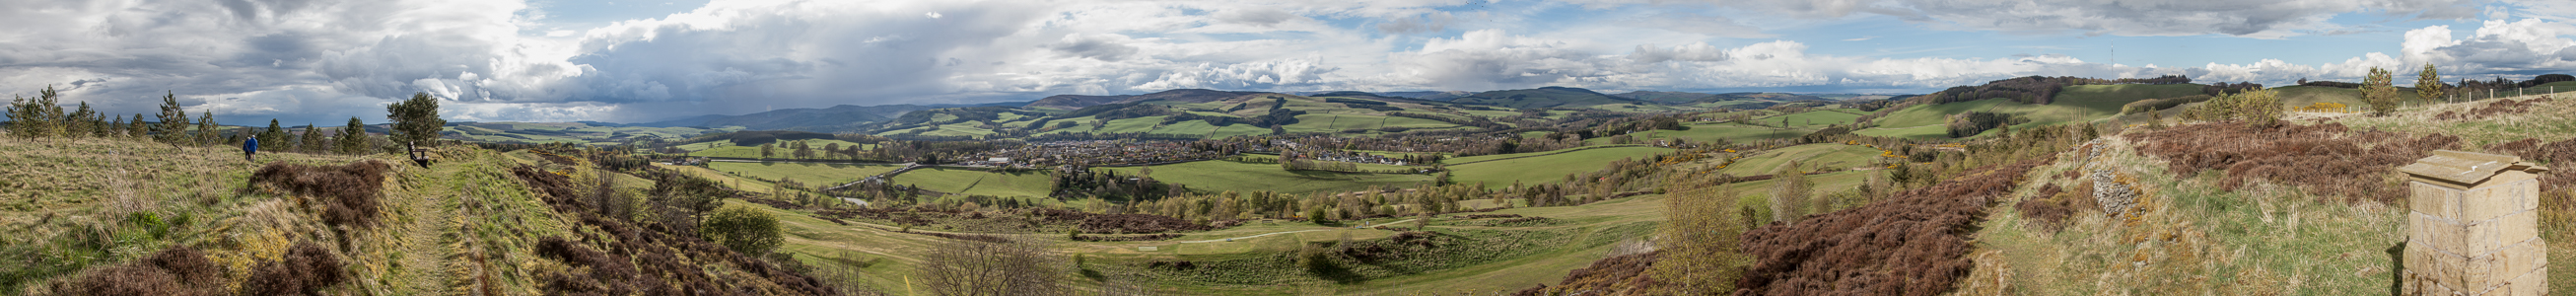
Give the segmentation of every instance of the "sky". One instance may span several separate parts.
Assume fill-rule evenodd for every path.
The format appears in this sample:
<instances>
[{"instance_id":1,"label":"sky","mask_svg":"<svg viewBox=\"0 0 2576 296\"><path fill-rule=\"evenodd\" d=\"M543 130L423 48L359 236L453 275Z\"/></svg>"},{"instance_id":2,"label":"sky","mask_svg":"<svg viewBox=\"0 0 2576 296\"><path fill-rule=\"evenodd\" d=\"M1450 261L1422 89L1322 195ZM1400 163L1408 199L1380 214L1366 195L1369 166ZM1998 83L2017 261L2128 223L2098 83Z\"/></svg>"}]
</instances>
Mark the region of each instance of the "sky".
<instances>
[{"instance_id":1,"label":"sky","mask_svg":"<svg viewBox=\"0 0 2576 296\"><path fill-rule=\"evenodd\" d=\"M1573 0L985 1L961 0L836 1L540 0L0 0L0 68L0 92L29 97L49 86L64 93L63 103L87 102L112 114L151 113L165 94L174 96L193 113L213 112L221 124L309 123L384 122L384 105L420 92L441 98L441 115L455 121L642 122L709 114L739 115L781 108L1020 101L1060 94L1117 95L1185 88L1256 91L1474 91L1564 86L1603 90L1919 93L2017 76L2143 77L2185 75L2202 82L2254 82L2277 86L2303 79L2356 81L2374 66L2410 76L2426 64L2436 65L2449 81L2576 72L2576 1L2498 0L1723 0Z\"/></svg>"}]
</instances>

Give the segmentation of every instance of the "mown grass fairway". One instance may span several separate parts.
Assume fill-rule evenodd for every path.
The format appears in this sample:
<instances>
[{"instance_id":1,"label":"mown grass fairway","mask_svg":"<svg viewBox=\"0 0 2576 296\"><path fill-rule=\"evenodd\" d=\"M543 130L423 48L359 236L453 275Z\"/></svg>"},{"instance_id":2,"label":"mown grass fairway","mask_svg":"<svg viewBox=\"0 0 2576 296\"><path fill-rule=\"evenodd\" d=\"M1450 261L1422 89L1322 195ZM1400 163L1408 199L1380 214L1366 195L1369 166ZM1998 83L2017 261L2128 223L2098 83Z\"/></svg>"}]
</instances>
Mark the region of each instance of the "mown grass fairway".
<instances>
[{"instance_id":1,"label":"mown grass fairway","mask_svg":"<svg viewBox=\"0 0 2576 296\"><path fill-rule=\"evenodd\" d=\"M779 162L726 162L721 161L710 163L705 167L719 171L770 180L786 180L790 178L808 186L830 186L855 181L901 168L895 165L870 165Z\"/></svg>"},{"instance_id":2,"label":"mown grass fairway","mask_svg":"<svg viewBox=\"0 0 2576 296\"><path fill-rule=\"evenodd\" d=\"M1612 147L1581 150L1552 155L1486 161L1447 166L1452 170L1452 180L1458 183L1471 184L1482 182L1489 188L1509 187L1516 182L1527 184L1545 184L1561 181L1567 174L1600 170L1613 160L1644 158L1669 152L1673 149L1653 147Z\"/></svg>"},{"instance_id":3,"label":"mown grass fairway","mask_svg":"<svg viewBox=\"0 0 2576 296\"><path fill-rule=\"evenodd\" d=\"M1153 166L1152 177L1163 182L1187 185L1190 189L1200 191L1232 191L1245 192L1266 190L1285 193L1334 192L1358 191L1372 187L1412 187L1430 182L1433 176L1420 174L1392 174L1342 173L1318 171L1285 171L1277 164L1253 164L1219 160L1212 160ZM1124 175L1136 175L1143 167L1099 168L1114 171Z\"/></svg>"},{"instance_id":4,"label":"mown grass fairway","mask_svg":"<svg viewBox=\"0 0 2576 296\"><path fill-rule=\"evenodd\" d=\"M1762 151L1746 157L1720 171L1722 173L1744 176L1770 174L1782 168L1789 162L1794 160L1800 163L1800 170L1813 172L1821 168L1847 169L1870 166L1882 151L1876 149L1855 145L1846 145L1839 143L1816 143Z\"/></svg>"},{"instance_id":5,"label":"mown grass fairway","mask_svg":"<svg viewBox=\"0 0 2576 296\"><path fill-rule=\"evenodd\" d=\"M896 184L919 186L925 189L948 193L970 195L982 195L1002 197L1047 197L1050 190L1051 180L1046 171L1033 171L1014 173L994 172L953 168L934 168L913 169L890 180Z\"/></svg>"}]
</instances>

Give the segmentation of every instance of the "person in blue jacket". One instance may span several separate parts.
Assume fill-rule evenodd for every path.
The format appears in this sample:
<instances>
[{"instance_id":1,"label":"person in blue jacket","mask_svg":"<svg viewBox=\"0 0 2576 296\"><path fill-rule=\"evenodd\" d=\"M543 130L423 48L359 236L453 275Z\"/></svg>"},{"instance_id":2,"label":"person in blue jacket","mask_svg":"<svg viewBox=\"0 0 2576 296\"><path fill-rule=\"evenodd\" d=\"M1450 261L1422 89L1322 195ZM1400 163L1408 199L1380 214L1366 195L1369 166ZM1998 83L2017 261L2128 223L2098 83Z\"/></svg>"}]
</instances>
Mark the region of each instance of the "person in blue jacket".
<instances>
[{"instance_id":1,"label":"person in blue jacket","mask_svg":"<svg viewBox=\"0 0 2576 296\"><path fill-rule=\"evenodd\" d=\"M254 161L252 157L258 149L259 141L256 136L252 136L246 138L242 147L245 153L245 161Z\"/></svg>"}]
</instances>

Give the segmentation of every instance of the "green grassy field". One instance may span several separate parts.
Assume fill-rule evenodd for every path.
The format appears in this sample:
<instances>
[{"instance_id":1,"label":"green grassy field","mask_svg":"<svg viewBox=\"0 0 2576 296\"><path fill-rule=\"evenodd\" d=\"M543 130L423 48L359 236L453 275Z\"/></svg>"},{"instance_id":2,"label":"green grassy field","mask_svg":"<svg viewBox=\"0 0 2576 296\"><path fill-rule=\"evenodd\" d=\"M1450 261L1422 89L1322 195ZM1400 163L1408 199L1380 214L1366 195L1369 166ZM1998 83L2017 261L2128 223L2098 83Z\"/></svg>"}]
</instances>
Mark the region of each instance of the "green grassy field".
<instances>
[{"instance_id":1,"label":"green grassy field","mask_svg":"<svg viewBox=\"0 0 2576 296\"><path fill-rule=\"evenodd\" d=\"M1947 138L1947 130L1945 125L1929 125L1906 127L1885 127L1865 129L1853 132L1856 134L1870 136L1893 137L1923 140Z\"/></svg>"},{"instance_id":2,"label":"green grassy field","mask_svg":"<svg viewBox=\"0 0 2576 296\"><path fill-rule=\"evenodd\" d=\"M1517 181L1526 184L1545 184L1559 182L1566 174L1601 170L1611 161L1633 158L1644 158L1673 151L1672 149L1653 147L1613 147L1582 150L1552 155L1478 162L1448 166L1452 171L1452 180L1457 183L1470 184L1483 181L1489 188L1507 187Z\"/></svg>"},{"instance_id":3,"label":"green grassy field","mask_svg":"<svg viewBox=\"0 0 2576 296\"><path fill-rule=\"evenodd\" d=\"M770 162L711 162L706 167L719 171L770 180L785 180L789 178L814 187L837 185L892 171L901 166L889 165L820 164L812 163Z\"/></svg>"},{"instance_id":4,"label":"green grassy field","mask_svg":"<svg viewBox=\"0 0 2576 296\"><path fill-rule=\"evenodd\" d=\"M1856 145L1846 145L1839 143L1818 143L1779 148L1763 151L1747 156L1736 163L1720 171L1722 173L1744 176L1770 174L1778 170L1792 160L1800 162L1802 171L1813 171L1819 168L1841 168L1846 169L1870 165L1881 152L1875 149Z\"/></svg>"},{"instance_id":5,"label":"green grassy field","mask_svg":"<svg viewBox=\"0 0 2576 296\"><path fill-rule=\"evenodd\" d=\"M1790 127L1815 128L1837 124L1851 124L1862 114L1856 109L1831 109L1829 110L1818 110L1794 114L1766 117L1754 120L1766 124L1780 124L1785 119Z\"/></svg>"},{"instance_id":6,"label":"green grassy field","mask_svg":"<svg viewBox=\"0 0 2576 296\"><path fill-rule=\"evenodd\" d=\"M935 191L969 195L982 195L1002 197L1047 197L1049 192L1051 180L1047 173L1040 171L1016 173L1006 173L948 168L925 168L911 171L896 176L891 181L896 184L916 186Z\"/></svg>"},{"instance_id":7,"label":"green grassy field","mask_svg":"<svg viewBox=\"0 0 2576 296\"><path fill-rule=\"evenodd\" d=\"M1813 132L1814 128L1801 128L1781 129L1769 127L1727 123L1715 123L1711 124L1695 124L1687 125L1692 129L1679 131L1671 130L1657 130L1631 134L1642 140L1677 138L1695 142L1705 142L1722 139L1739 143L1775 139L1795 138Z\"/></svg>"},{"instance_id":8,"label":"green grassy field","mask_svg":"<svg viewBox=\"0 0 2576 296\"><path fill-rule=\"evenodd\" d=\"M1417 174L1371 174L1312 171L1285 171L1275 164L1252 164L1218 160L1152 166L1155 179L1164 182L1188 185L1192 190L1207 191L1231 191L1246 192L1266 190L1285 193L1334 192L1358 191L1372 186L1409 188L1430 182L1433 176ZM1135 175L1142 167L1114 167L1100 169L1116 171L1122 174Z\"/></svg>"}]
</instances>

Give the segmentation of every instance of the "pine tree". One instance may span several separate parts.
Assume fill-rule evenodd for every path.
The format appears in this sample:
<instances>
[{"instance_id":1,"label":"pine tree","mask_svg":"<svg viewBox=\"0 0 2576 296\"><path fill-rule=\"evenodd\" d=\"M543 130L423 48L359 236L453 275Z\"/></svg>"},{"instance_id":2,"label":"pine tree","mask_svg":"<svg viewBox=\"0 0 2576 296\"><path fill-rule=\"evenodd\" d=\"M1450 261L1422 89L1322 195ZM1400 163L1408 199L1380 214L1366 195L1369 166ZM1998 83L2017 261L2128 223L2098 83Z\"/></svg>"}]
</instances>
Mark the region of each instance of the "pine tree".
<instances>
[{"instance_id":1,"label":"pine tree","mask_svg":"<svg viewBox=\"0 0 2576 296\"><path fill-rule=\"evenodd\" d=\"M14 95L5 113L9 120L8 131L14 136L25 138L32 138L36 136L35 131L41 124L37 123L35 109L29 99L22 96Z\"/></svg>"},{"instance_id":2,"label":"pine tree","mask_svg":"<svg viewBox=\"0 0 2576 296\"><path fill-rule=\"evenodd\" d=\"M2391 72L2387 70L2373 67L2364 81L2362 93L2365 102L2371 105L2374 116L2385 116L2395 109L2397 104L2396 89L2391 86Z\"/></svg>"},{"instance_id":3,"label":"pine tree","mask_svg":"<svg viewBox=\"0 0 2576 296\"><path fill-rule=\"evenodd\" d=\"M184 133L189 127L189 120L185 111L176 101L174 93L165 93L158 117L159 124L153 126L152 131L158 140L167 143L176 143L183 140Z\"/></svg>"},{"instance_id":4,"label":"pine tree","mask_svg":"<svg viewBox=\"0 0 2576 296\"><path fill-rule=\"evenodd\" d=\"M98 113L90 107L84 100L78 105L77 109L63 118L63 136L70 137L83 137L96 135L99 130L96 126L96 120L90 119Z\"/></svg>"},{"instance_id":5,"label":"pine tree","mask_svg":"<svg viewBox=\"0 0 2576 296\"><path fill-rule=\"evenodd\" d=\"M2439 79L2439 75L2434 65L2426 63L2419 74L2419 78L2415 86L2419 95L2419 99L2429 102L2433 101L2445 95L2443 84Z\"/></svg>"},{"instance_id":6,"label":"pine tree","mask_svg":"<svg viewBox=\"0 0 2576 296\"><path fill-rule=\"evenodd\" d=\"M329 144L329 139L323 134L318 125L308 124L306 130L300 137L299 151L307 153L323 153L330 152L334 147Z\"/></svg>"},{"instance_id":7,"label":"pine tree","mask_svg":"<svg viewBox=\"0 0 2576 296\"><path fill-rule=\"evenodd\" d=\"M407 100L388 105L389 118L392 122L388 137L400 142L418 143L421 147L433 146L446 121L438 116L438 99L424 92L416 94Z\"/></svg>"},{"instance_id":8,"label":"pine tree","mask_svg":"<svg viewBox=\"0 0 2576 296\"><path fill-rule=\"evenodd\" d=\"M215 130L217 126L216 122L212 117L211 111L200 113L200 117L197 123L196 134L192 141L199 145L207 145L213 143L217 138L218 134Z\"/></svg>"},{"instance_id":9,"label":"pine tree","mask_svg":"<svg viewBox=\"0 0 2576 296\"><path fill-rule=\"evenodd\" d=\"M358 118L353 116L349 121L345 127L340 130L337 138L337 149L340 153L353 154L365 154L370 151L366 147L369 142L368 136L365 131L363 122Z\"/></svg>"},{"instance_id":10,"label":"pine tree","mask_svg":"<svg viewBox=\"0 0 2576 296\"><path fill-rule=\"evenodd\" d=\"M138 138L149 137L152 126L143 121L143 114L137 113L128 118L128 123L125 125L127 137Z\"/></svg>"},{"instance_id":11,"label":"pine tree","mask_svg":"<svg viewBox=\"0 0 2576 296\"><path fill-rule=\"evenodd\" d=\"M273 151L292 151L296 142L286 138L291 135L283 128L275 118L271 122L265 130L261 132L257 138L262 142L264 148Z\"/></svg>"},{"instance_id":12,"label":"pine tree","mask_svg":"<svg viewBox=\"0 0 2576 296\"><path fill-rule=\"evenodd\" d=\"M120 136L127 135L128 128L124 115L114 115L114 119L107 121L102 130L102 135L115 136Z\"/></svg>"}]
</instances>

